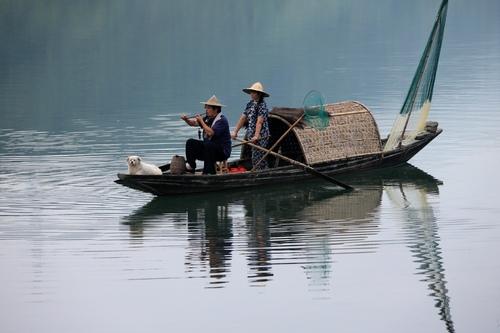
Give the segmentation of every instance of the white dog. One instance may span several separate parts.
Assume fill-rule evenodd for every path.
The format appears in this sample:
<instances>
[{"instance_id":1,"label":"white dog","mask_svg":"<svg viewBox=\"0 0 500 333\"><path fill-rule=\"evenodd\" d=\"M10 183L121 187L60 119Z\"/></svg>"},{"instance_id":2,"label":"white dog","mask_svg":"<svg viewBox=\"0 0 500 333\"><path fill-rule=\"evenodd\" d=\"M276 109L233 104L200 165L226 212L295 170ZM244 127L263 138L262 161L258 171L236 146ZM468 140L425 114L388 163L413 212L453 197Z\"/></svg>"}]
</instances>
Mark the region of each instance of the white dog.
<instances>
[{"instance_id":1,"label":"white dog","mask_svg":"<svg viewBox=\"0 0 500 333\"><path fill-rule=\"evenodd\" d=\"M128 173L131 175L162 175L162 172L160 168L154 165L143 162L142 162L140 157L138 156L130 156L127 158L128 168Z\"/></svg>"}]
</instances>

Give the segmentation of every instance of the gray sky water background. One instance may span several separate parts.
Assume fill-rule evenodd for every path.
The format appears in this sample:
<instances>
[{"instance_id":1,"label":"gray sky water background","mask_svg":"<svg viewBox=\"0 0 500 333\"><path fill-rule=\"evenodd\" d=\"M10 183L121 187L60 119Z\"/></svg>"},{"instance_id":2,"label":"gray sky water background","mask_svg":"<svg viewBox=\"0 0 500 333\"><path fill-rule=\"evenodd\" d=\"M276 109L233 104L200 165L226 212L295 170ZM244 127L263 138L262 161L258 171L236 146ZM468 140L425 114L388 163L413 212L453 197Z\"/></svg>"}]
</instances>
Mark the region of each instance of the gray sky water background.
<instances>
[{"instance_id":1,"label":"gray sky water background","mask_svg":"<svg viewBox=\"0 0 500 333\"><path fill-rule=\"evenodd\" d=\"M384 137L402 105L439 7L439 1L209 1L4 1L0 1L0 239L0 328L1 332L176 331L315 331L498 332L500 324L500 266L496 257L500 242L497 166L499 161L500 85L500 1L450 1L447 22L430 117L445 131L405 167L343 178L360 189L354 195L337 195L336 189L320 182L189 198L158 199L113 184L117 172L126 170L125 157L134 153L157 165L168 161L173 154L183 153L185 139L197 136L179 120L180 114L200 112L200 103L215 93L227 107L225 111L233 126L249 96L240 91L259 79L270 94L269 106L299 106L309 89L321 90L327 101L358 100L371 109Z\"/></svg>"}]
</instances>

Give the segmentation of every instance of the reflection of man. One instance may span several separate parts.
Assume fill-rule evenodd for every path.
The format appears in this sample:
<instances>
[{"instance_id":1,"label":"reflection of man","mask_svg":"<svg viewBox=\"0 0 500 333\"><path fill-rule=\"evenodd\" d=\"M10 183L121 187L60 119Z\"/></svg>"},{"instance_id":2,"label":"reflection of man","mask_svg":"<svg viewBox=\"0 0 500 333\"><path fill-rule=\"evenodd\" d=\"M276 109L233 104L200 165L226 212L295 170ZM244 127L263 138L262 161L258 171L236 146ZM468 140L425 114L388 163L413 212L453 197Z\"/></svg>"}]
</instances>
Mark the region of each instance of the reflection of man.
<instances>
[{"instance_id":1,"label":"reflection of man","mask_svg":"<svg viewBox=\"0 0 500 333\"><path fill-rule=\"evenodd\" d=\"M192 261L198 259L202 262L207 262L210 269L210 277L218 279L223 279L229 270L232 247L232 226L231 219L227 213L227 207L218 205L208 201L203 211L204 219L199 219L199 208L191 210L188 214L188 229L190 237L191 248L200 249L199 257L195 259L193 255L188 255L186 265L193 266Z\"/></svg>"},{"instance_id":2,"label":"reflection of man","mask_svg":"<svg viewBox=\"0 0 500 333\"><path fill-rule=\"evenodd\" d=\"M230 223L225 219L219 221L215 220L207 221L206 224L207 229L205 235L207 242L208 261L210 268L210 275L211 277L220 279L225 277L228 270L229 272L228 266L231 266L227 262L231 255L231 247L232 245L231 240L232 236Z\"/></svg>"}]
</instances>

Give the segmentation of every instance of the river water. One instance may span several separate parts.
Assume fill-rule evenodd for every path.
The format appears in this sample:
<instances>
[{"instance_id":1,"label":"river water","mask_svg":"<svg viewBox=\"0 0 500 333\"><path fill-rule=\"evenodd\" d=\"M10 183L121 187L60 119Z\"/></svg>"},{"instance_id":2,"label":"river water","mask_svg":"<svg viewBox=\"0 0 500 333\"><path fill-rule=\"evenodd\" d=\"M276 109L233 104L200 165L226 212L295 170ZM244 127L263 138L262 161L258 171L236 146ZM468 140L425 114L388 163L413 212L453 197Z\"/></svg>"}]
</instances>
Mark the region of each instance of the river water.
<instances>
[{"instance_id":1,"label":"river water","mask_svg":"<svg viewBox=\"0 0 500 333\"><path fill-rule=\"evenodd\" d=\"M259 80L270 94L269 106L298 106L309 89L321 90L327 101L359 100L373 112L382 136L386 136L402 104L439 7L439 0L405 1L209 1L54 1L2 0L0 6L0 332L223 332L227 331L250 332L498 332L500 328L500 238L497 165L500 160L500 2L493 0L451 0L430 116L445 132L404 166L342 177L343 181L358 189L348 195L321 181L187 197L158 198L114 184L116 173L126 170L126 155L137 154L150 163L163 164L175 154L183 154L185 140L198 134L185 126L178 116L198 112L202 102L215 93L227 107L225 111L233 127L248 97L240 90Z\"/></svg>"}]
</instances>

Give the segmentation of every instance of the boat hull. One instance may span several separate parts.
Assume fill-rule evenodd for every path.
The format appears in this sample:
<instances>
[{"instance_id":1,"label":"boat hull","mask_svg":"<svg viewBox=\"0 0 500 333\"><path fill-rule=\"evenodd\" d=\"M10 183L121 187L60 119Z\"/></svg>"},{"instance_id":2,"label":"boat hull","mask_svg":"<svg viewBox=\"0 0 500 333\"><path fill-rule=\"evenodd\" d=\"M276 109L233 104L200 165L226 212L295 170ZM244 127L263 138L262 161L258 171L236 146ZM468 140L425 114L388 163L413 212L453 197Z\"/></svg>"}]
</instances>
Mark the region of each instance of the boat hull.
<instances>
[{"instance_id":1,"label":"boat hull","mask_svg":"<svg viewBox=\"0 0 500 333\"><path fill-rule=\"evenodd\" d=\"M190 174L174 175L166 173L160 176L153 176L118 174L118 178L115 182L127 187L160 196L176 195L219 191L278 184L289 183L317 178L302 169L292 165L288 165L261 171L238 173L230 173L218 175L194 175ZM330 175L351 174L358 171L393 166L407 162L417 153L442 132L441 128L434 133L430 133L419 140L407 146L388 152L346 158L312 166L318 171Z\"/></svg>"}]
</instances>

